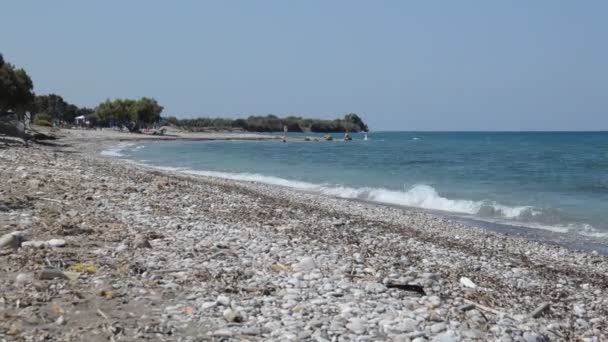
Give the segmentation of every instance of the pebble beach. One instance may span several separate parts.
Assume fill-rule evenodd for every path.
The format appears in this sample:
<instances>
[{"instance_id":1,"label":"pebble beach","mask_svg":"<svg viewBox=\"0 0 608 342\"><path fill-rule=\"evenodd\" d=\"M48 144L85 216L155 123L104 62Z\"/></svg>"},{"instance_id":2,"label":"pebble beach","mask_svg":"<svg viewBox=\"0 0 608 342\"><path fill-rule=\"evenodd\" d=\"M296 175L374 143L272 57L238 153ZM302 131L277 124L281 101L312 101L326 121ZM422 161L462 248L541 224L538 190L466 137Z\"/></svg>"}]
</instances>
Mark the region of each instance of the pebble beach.
<instances>
[{"instance_id":1,"label":"pebble beach","mask_svg":"<svg viewBox=\"0 0 608 342\"><path fill-rule=\"evenodd\" d=\"M0 341L225 341L571 341L605 341L608 335L608 257L596 253L583 252L468 226L427 212L338 199L271 185L181 174L148 168L100 155L101 149L133 136L81 132L61 138L51 146L0 145ZM239 138L218 134L208 139Z\"/></svg>"}]
</instances>

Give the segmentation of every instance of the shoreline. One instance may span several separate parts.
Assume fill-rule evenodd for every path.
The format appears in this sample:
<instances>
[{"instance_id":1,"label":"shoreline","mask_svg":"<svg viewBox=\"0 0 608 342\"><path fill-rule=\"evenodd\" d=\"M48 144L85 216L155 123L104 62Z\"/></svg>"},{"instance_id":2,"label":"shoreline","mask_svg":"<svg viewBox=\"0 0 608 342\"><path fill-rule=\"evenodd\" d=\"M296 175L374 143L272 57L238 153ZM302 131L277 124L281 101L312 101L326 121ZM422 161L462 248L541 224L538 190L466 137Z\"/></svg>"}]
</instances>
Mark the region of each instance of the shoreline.
<instances>
[{"instance_id":1,"label":"shoreline","mask_svg":"<svg viewBox=\"0 0 608 342\"><path fill-rule=\"evenodd\" d=\"M8 181L2 187L1 234L24 229L36 240L60 238L67 242L64 248L1 250L0 282L6 290L0 308L10 316L0 323L0 338L38 336L43 333L55 339L87 336L91 342L115 337L194 340L194 335L216 340L349 340L357 338L399 340L521 340L605 338L608 325L608 258L597 253L587 253L471 227L457 221L418 210L407 210L317 195L274 186L151 170L95 154L103 144L93 139L75 146L76 139L59 140L56 147L0 148L1 176ZM40 279L40 272L49 266L63 272L78 273L75 280ZM390 287L395 283L421 286L425 295ZM94 272L79 271L83 264L96 267ZM72 141L72 146L58 146Z\"/></svg>"},{"instance_id":2,"label":"shoreline","mask_svg":"<svg viewBox=\"0 0 608 342\"><path fill-rule=\"evenodd\" d=\"M339 200L360 202L375 206L394 208L406 211L419 211L458 222L462 223L472 229L488 230L509 236L514 236L541 243L558 245L572 249L587 252L597 252L603 255L608 255L608 238L605 237L558 231L553 229L533 226L527 226L522 222L513 221L509 223L483 219L472 215L462 214L446 211L408 206L364 199L341 197L337 195L332 195L285 185L266 183L262 181L256 181L236 179L227 177L206 175L202 174L198 175L194 172L170 171L163 167L139 162L117 155L106 154L105 157L120 158L124 161L145 169L168 172L183 175L190 175L216 179L231 180L237 183L253 183L279 187L299 193L308 193L314 195L328 197ZM106 146L107 150L113 150L118 145L110 144ZM209 141L218 139L198 139L198 141ZM220 140L239 140L239 138L232 139L219 139Z\"/></svg>"}]
</instances>

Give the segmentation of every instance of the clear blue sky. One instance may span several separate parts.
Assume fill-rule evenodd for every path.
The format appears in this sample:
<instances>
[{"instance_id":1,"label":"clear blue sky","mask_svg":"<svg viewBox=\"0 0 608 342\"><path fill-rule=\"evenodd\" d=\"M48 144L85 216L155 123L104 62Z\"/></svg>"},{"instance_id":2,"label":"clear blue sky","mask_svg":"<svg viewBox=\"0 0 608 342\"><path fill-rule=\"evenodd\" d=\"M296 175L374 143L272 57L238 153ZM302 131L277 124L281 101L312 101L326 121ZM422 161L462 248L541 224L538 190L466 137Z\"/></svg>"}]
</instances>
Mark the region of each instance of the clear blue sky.
<instances>
[{"instance_id":1,"label":"clear blue sky","mask_svg":"<svg viewBox=\"0 0 608 342\"><path fill-rule=\"evenodd\" d=\"M27 69L33 79L37 94L58 93L71 103L93 107L106 98L152 96L165 106L164 115L237 117L252 114L273 113L278 115L297 114L308 117L329 118L352 112L361 113L373 130L608 130L608 0L544 1L262 1L36 1L20 0L2 3L0 18L0 50L9 61Z\"/></svg>"}]
</instances>

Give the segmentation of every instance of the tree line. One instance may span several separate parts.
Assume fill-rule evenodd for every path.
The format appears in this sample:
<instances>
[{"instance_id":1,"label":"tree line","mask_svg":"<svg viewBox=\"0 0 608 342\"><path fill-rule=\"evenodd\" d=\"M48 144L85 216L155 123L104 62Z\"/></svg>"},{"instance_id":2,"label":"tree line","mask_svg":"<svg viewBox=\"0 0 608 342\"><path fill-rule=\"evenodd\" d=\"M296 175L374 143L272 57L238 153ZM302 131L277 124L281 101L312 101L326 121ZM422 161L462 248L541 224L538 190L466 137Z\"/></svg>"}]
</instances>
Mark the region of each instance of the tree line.
<instances>
[{"instance_id":1,"label":"tree line","mask_svg":"<svg viewBox=\"0 0 608 342\"><path fill-rule=\"evenodd\" d=\"M25 113L29 112L33 114L30 119L36 124L49 126L54 125L72 125L78 117L83 116L90 127L126 127L133 131L156 124L171 124L185 129L198 131L210 129L233 130L240 130L256 132L271 132L282 131L286 125L290 132L357 132L368 131L368 127L357 114L353 113L346 114L343 118L331 120L319 119L308 119L297 116L291 116L280 118L274 115L256 116L250 116L244 119L210 118L178 119L173 116L166 118L161 118L163 107L153 98L143 97L139 99L108 99L94 108L80 107L65 100L58 94L36 95L33 90L34 85L30 77L25 70L6 62L0 52L0 118L9 113L17 116L20 121L24 123ZM0 129L0 133L8 134L8 130L5 123Z\"/></svg>"},{"instance_id":2,"label":"tree line","mask_svg":"<svg viewBox=\"0 0 608 342\"><path fill-rule=\"evenodd\" d=\"M209 118L179 119L173 116L166 118L164 121L175 126L190 130L198 131L203 130L233 130L235 129L254 132L281 132L286 125L290 132L316 132L320 133L343 132L368 132L368 127L358 115L354 113L348 113L341 119L328 120L324 119L308 119L297 116L292 116L281 118L271 114L263 116L250 116L245 119Z\"/></svg>"},{"instance_id":3,"label":"tree line","mask_svg":"<svg viewBox=\"0 0 608 342\"><path fill-rule=\"evenodd\" d=\"M0 54L0 113L7 115L9 113L17 116L22 121L26 112L33 113L31 120L36 124L48 126L54 125L73 124L76 118L83 116L90 126L124 126L133 130L148 126L159 122L163 108L155 99L146 97L138 99L109 99L101 103L95 108L80 107L65 100L58 94L36 95L33 91L34 85L30 77L24 69L17 68L13 65L5 61L2 54Z\"/></svg>"}]
</instances>

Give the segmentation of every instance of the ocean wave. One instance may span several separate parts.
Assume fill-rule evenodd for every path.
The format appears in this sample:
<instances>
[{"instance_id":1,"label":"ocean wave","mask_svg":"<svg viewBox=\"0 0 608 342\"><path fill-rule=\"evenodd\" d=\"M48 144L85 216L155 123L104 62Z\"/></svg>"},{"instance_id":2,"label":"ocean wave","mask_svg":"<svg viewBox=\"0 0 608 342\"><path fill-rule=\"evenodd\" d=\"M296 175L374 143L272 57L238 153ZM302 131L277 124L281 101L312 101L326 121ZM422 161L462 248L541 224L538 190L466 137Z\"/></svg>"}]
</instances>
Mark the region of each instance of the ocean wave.
<instances>
[{"instance_id":1,"label":"ocean wave","mask_svg":"<svg viewBox=\"0 0 608 342\"><path fill-rule=\"evenodd\" d=\"M101 155L113 157L124 157L125 155L121 153L123 151L129 147L135 145L134 143L121 143L119 144L111 147L105 150L101 151Z\"/></svg>"},{"instance_id":2,"label":"ocean wave","mask_svg":"<svg viewBox=\"0 0 608 342\"><path fill-rule=\"evenodd\" d=\"M436 189L431 186L424 184L415 185L406 191L398 191L381 188L363 187L358 188L328 184L320 184L252 173L237 173L214 171L195 170L176 167L153 167L158 169L183 173L187 174L275 185L346 199L355 199L384 204L418 208L439 211L467 216L496 223L529 227L563 233L573 232L592 237L607 237L608 233L603 232L588 224L576 224L570 223L564 224L554 223L548 224L540 222L544 216L554 216L551 210L547 210L530 206L509 206L491 201L478 201L462 199L452 199L441 196Z\"/></svg>"},{"instance_id":3,"label":"ocean wave","mask_svg":"<svg viewBox=\"0 0 608 342\"><path fill-rule=\"evenodd\" d=\"M537 211L533 208L528 206L514 207L481 201L477 201L461 199L451 199L440 196L436 190L431 186L423 184L417 185L406 191L398 191L380 188L363 187L359 188L324 184L318 184L307 182L290 180L278 177L251 173L234 173L214 171L188 170L182 170L181 172L189 174L243 181L256 182L315 192L339 198L364 200L373 202L442 211L454 213L476 215L510 218L516 218L523 215L535 215Z\"/></svg>"}]
</instances>

